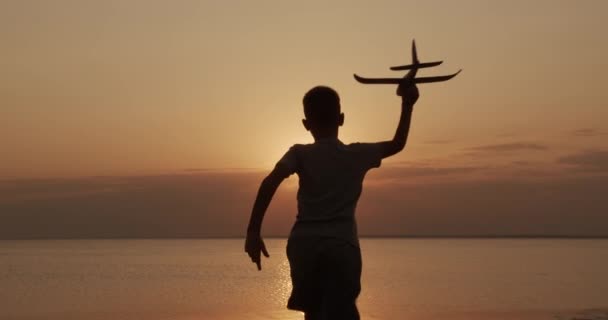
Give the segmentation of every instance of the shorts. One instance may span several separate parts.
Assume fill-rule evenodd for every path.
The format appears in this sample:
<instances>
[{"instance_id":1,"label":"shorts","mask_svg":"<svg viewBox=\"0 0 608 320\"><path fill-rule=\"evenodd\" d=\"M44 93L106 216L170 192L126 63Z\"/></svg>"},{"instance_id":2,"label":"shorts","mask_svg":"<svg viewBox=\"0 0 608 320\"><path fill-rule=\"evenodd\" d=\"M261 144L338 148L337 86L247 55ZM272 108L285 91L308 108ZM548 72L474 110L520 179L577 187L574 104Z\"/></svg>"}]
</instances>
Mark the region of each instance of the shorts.
<instances>
[{"instance_id":1,"label":"shorts","mask_svg":"<svg viewBox=\"0 0 608 320\"><path fill-rule=\"evenodd\" d=\"M288 302L288 308L314 314L320 314L322 319L330 319L359 320L359 315L356 305L356 301L361 289L360 281L362 266L360 248L344 240L335 238L313 237L298 237L289 239L287 246L287 256L289 261L293 289Z\"/></svg>"}]
</instances>

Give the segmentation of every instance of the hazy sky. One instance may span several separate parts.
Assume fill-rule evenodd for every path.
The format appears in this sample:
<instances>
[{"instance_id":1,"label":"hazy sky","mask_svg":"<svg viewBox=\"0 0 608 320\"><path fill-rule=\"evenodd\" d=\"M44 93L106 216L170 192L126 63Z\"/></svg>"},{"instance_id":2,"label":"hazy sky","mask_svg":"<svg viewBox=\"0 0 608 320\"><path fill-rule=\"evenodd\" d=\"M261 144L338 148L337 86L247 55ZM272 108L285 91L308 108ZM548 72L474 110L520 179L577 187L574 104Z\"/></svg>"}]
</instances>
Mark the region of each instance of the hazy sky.
<instances>
[{"instance_id":1,"label":"hazy sky","mask_svg":"<svg viewBox=\"0 0 608 320\"><path fill-rule=\"evenodd\" d=\"M393 136L400 106L392 86L364 86L353 81L352 73L370 76L402 75L388 70L389 65L409 63L410 40L416 38L421 60L446 60L442 66L421 72L425 75L447 74L462 68L463 72L451 82L422 86L406 151L384 162L383 168L370 173L359 210L362 230L370 234L473 233L608 234L608 205L603 194L608 188L608 61L608 1L221 1L97 0L51 1L5 0L0 5L0 215L7 217L3 232L42 234L134 234L136 230L153 235L172 229L187 234L238 234L244 227L259 180L292 144L313 141L299 121L303 116L300 98L310 87L324 83L339 91L346 120L340 135L344 142L385 140ZM269 230L284 235L295 214L295 177L282 187L269 215Z\"/></svg>"}]
</instances>

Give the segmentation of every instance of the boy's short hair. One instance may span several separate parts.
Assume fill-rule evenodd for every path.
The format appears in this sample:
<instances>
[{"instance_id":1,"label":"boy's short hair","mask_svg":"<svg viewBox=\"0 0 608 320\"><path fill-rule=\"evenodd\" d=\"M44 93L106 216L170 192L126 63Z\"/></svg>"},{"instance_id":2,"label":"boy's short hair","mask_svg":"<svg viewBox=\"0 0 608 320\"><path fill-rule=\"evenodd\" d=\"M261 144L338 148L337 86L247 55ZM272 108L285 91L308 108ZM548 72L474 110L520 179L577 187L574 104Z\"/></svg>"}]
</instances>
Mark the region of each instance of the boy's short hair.
<instances>
[{"instance_id":1,"label":"boy's short hair","mask_svg":"<svg viewBox=\"0 0 608 320\"><path fill-rule=\"evenodd\" d=\"M304 111L306 119L320 125L332 125L337 124L341 111L340 110L340 99L338 93L332 88L325 86L316 86L308 91L303 98Z\"/></svg>"}]
</instances>

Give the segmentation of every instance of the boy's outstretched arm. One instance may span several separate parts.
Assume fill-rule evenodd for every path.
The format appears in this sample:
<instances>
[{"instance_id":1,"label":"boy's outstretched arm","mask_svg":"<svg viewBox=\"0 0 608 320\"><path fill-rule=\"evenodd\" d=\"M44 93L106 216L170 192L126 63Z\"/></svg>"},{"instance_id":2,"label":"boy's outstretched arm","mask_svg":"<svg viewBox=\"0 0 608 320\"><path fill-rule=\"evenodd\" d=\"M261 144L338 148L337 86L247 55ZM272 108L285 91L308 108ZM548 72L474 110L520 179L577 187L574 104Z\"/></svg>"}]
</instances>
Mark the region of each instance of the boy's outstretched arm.
<instances>
[{"instance_id":1,"label":"boy's outstretched arm","mask_svg":"<svg viewBox=\"0 0 608 320\"><path fill-rule=\"evenodd\" d=\"M392 140L388 141L382 142L383 148L383 158L391 156L403 150L406 144L409 132L413 107L419 96L418 90L414 82L406 76L403 81L399 86L397 93L402 98L401 109L402 107L399 123L394 136Z\"/></svg>"},{"instance_id":2,"label":"boy's outstretched arm","mask_svg":"<svg viewBox=\"0 0 608 320\"><path fill-rule=\"evenodd\" d=\"M261 227L264 216L274 194L282 181L291 174L282 165L277 165L268 176L264 178L261 184L253 207L247 231L247 235L245 245L245 250L253 262L256 263L258 270L261 270L261 252L267 257L270 257L267 251L261 235Z\"/></svg>"}]
</instances>

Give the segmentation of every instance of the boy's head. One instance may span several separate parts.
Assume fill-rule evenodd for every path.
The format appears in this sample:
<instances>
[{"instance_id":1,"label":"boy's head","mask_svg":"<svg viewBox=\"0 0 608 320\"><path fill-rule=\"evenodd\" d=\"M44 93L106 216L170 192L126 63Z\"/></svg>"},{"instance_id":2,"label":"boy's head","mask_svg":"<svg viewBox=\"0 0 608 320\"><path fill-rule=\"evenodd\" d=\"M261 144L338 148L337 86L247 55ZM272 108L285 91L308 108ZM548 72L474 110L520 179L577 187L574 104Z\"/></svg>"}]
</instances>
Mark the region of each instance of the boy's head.
<instances>
[{"instance_id":1,"label":"boy's head","mask_svg":"<svg viewBox=\"0 0 608 320\"><path fill-rule=\"evenodd\" d=\"M343 112L341 114L340 99L338 93L331 88L324 86L318 86L309 90L305 95L303 101L305 118L303 121L305 128L313 133L318 132L333 131L343 124L344 118Z\"/></svg>"}]
</instances>

